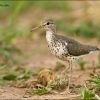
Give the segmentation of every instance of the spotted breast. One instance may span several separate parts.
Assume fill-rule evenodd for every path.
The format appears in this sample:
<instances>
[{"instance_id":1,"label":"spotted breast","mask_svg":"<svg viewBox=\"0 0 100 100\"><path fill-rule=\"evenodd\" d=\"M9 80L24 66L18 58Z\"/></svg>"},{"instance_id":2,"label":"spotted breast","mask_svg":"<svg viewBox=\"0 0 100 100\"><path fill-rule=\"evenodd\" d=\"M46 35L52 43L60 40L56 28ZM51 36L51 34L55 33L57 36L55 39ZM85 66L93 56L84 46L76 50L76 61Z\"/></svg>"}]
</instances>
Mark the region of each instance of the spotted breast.
<instances>
[{"instance_id":1,"label":"spotted breast","mask_svg":"<svg viewBox=\"0 0 100 100\"><path fill-rule=\"evenodd\" d=\"M56 38L55 34L51 33L53 32L47 31L46 34L46 38L48 45L49 48L52 54L56 56L58 58L63 60L67 60L68 51L67 50L66 45L67 47L67 42L59 40Z\"/></svg>"}]
</instances>

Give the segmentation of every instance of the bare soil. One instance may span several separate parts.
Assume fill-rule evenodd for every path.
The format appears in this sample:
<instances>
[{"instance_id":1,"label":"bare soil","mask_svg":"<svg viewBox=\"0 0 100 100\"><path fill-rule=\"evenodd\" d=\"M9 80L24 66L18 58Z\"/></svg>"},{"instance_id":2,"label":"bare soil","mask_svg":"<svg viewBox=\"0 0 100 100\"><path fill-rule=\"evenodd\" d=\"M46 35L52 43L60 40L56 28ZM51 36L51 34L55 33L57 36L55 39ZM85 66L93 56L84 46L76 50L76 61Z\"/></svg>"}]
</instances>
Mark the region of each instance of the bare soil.
<instances>
[{"instance_id":1,"label":"bare soil","mask_svg":"<svg viewBox=\"0 0 100 100\"><path fill-rule=\"evenodd\" d=\"M14 43L19 44L20 44L19 47L20 48L23 50L24 56L25 57L19 57L19 61L25 65L25 67L30 68L28 69L33 69L33 67L42 68L52 68L52 70L55 66L57 61L60 61L51 54L48 49L47 46L44 36L43 38L42 36L41 40L34 40L34 39L30 41L25 41L23 38L23 42L19 40L15 40ZM42 100L47 99L45 100L49 99L53 100L54 99L72 99L79 97L79 93L73 93L75 92L68 94L64 95L60 94L60 92L56 94L48 94L40 96L36 95L31 96L26 94L26 92L27 88L20 88L14 87L10 85L1 85L0 88L0 99L35 99L33 100L39 99L37 100L44 99ZM94 66L97 61L97 58L98 52L97 52L90 54L83 57L84 59L87 63L85 67L85 70L80 70L79 66L74 62L73 65L73 73L72 84L76 85L76 86L80 85L84 85L85 81L86 80L90 78L90 74L94 72L93 71L96 66ZM99 45L98 44L98 42L94 39L95 40L90 40L89 44ZM77 37L77 41L78 40L84 43L88 43L88 40L84 40ZM100 69L98 68L97 67L96 71L99 71ZM62 62L67 65L67 64L66 62ZM75 91L74 87L73 90L74 91ZM75 36L74 38L76 38Z\"/></svg>"}]
</instances>

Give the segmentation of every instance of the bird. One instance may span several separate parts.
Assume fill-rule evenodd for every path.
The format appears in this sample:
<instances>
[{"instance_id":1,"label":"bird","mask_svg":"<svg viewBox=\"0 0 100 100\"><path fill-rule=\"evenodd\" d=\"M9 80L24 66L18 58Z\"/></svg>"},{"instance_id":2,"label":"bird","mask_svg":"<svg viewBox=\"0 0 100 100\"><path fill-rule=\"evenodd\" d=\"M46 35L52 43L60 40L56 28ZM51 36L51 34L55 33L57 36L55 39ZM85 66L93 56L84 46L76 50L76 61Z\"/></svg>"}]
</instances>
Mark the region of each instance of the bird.
<instances>
[{"instance_id":1,"label":"bird","mask_svg":"<svg viewBox=\"0 0 100 100\"><path fill-rule=\"evenodd\" d=\"M72 72L72 61L76 58L82 55L85 55L95 51L100 51L100 47L99 49L98 47L85 44L83 44L71 38L56 34L57 33L56 31L56 27L54 21L51 19L46 19L42 21L40 25L32 29L31 32L39 28L43 28L46 32L46 37L47 43L51 53L58 58L64 61L67 61L69 63L69 67L68 68L70 68L70 74L68 83L68 87L67 90L69 91L70 86L71 82ZM67 68L65 69L67 70Z\"/></svg>"}]
</instances>

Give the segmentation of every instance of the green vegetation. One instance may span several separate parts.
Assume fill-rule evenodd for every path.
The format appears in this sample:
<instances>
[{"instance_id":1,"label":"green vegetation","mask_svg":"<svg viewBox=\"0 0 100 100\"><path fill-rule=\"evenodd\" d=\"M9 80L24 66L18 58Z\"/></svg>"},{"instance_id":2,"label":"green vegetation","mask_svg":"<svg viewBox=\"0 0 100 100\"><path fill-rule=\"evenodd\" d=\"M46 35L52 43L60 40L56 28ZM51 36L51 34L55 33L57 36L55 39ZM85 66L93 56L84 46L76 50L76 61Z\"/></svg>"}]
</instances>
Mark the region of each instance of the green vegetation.
<instances>
[{"instance_id":1,"label":"green vegetation","mask_svg":"<svg viewBox=\"0 0 100 100\"><path fill-rule=\"evenodd\" d=\"M47 87L40 85L36 88L33 88L32 90L32 94L35 95L41 95L45 94L50 93L51 90L52 89Z\"/></svg>"},{"instance_id":2,"label":"green vegetation","mask_svg":"<svg viewBox=\"0 0 100 100\"><path fill-rule=\"evenodd\" d=\"M56 67L55 65L54 71L58 71L66 67L65 66L65 65L59 62L56 62Z\"/></svg>"},{"instance_id":3,"label":"green vegetation","mask_svg":"<svg viewBox=\"0 0 100 100\"><path fill-rule=\"evenodd\" d=\"M22 17L24 18L26 11L30 10L31 7L33 11L29 13L34 13L34 11L37 16L34 20L41 20L42 17L43 19L42 13L42 11L44 15L49 15L46 13L51 12L49 13L53 16L52 17L56 16L58 18L53 18L56 24L57 26L57 30L62 32L66 34L67 35L68 34L73 36L74 35L80 36L86 38L98 38L96 39L100 40L100 29L98 21L99 20L95 21L97 23L94 23L91 19L90 21L84 20L78 20L73 17L75 16L71 16L70 13L72 9L66 1L13 1L7 0L9 1L0 1L0 84L3 84L7 82L16 81L30 78L33 74L37 74L40 70L41 69L34 70L32 71L25 68L24 69L24 65L22 69L18 64L19 64L17 60L16 62L15 56L18 55L22 55L24 53L16 46L20 44L15 44L14 45L13 40L18 38L19 35L23 40L23 36L29 34L31 27L31 25L30 25L23 27L22 26L16 27L18 23L17 21L20 19L20 16L24 16ZM100 74L97 74L89 80L86 81L87 84L89 84L89 86L85 87L82 86L80 89L80 92L82 99L86 100L93 99L97 99L97 96L100 90ZM36 94L41 95L52 92L52 90L60 90L64 89L67 85L67 82L64 80L49 80L51 83L46 86L39 84L38 83L37 87L32 88L32 94ZM79 65L81 70L84 70L85 68L86 62L82 60L84 59L79 59L78 61L78 65ZM57 62L55 69L52 71L58 71L61 69L65 67L66 66L62 64ZM100 67L100 53L98 56L98 61L97 66ZM41 16L38 16L38 11L39 9L41 13ZM31 20L31 16L29 20L28 17L27 17L27 21ZM38 24L33 22L34 26L36 25L37 27L37 25ZM37 11L37 13L35 11L36 9ZM55 14L54 16L52 15ZM60 11L60 15L59 13ZM34 18L34 14L33 15Z\"/></svg>"},{"instance_id":4,"label":"green vegetation","mask_svg":"<svg viewBox=\"0 0 100 100\"><path fill-rule=\"evenodd\" d=\"M23 4L23 2L17 2L15 1L16 4L13 3L15 2L6 2L0 1L0 4L4 5L5 4L9 5L7 7L9 7L9 9L6 9L10 12L8 13L12 12L10 13L12 14L8 15L8 21L5 26L1 27L0 30L0 50L1 58L3 61L3 62L7 64L7 62L14 63L12 62L16 62L12 59L15 59L13 57L13 53L21 53L21 52L17 47L12 44L13 39L15 39L17 37L18 33L17 31L14 31L14 26L16 22L16 18L21 9L21 8ZM2 8L1 14L2 13L7 10L4 8L6 8L6 7Z\"/></svg>"},{"instance_id":5,"label":"green vegetation","mask_svg":"<svg viewBox=\"0 0 100 100\"><path fill-rule=\"evenodd\" d=\"M33 72L32 71L25 68L15 67L9 69L8 66L1 65L3 66L1 70L0 71L4 72L0 75L0 82L1 84L6 82L18 80L26 79L30 77L31 75L32 77ZM6 68L7 70L8 71L5 70Z\"/></svg>"},{"instance_id":6,"label":"green vegetation","mask_svg":"<svg viewBox=\"0 0 100 100\"><path fill-rule=\"evenodd\" d=\"M92 88L96 91L94 92L98 91L99 88L100 90L100 74L99 73L93 76L95 77L91 78L93 79L87 80L88 83L92 85L92 87L90 88Z\"/></svg>"},{"instance_id":7,"label":"green vegetation","mask_svg":"<svg viewBox=\"0 0 100 100\"><path fill-rule=\"evenodd\" d=\"M54 1L35 1L33 2L35 6L38 6L38 8L48 11L52 10L56 11L60 10L58 11L65 11L65 12L69 10L71 8L67 5L69 4L65 1L56 1L58 2Z\"/></svg>"},{"instance_id":8,"label":"green vegetation","mask_svg":"<svg viewBox=\"0 0 100 100\"><path fill-rule=\"evenodd\" d=\"M85 68L85 66L86 62L81 58L77 60L77 62L81 70L84 70Z\"/></svg>"},{"instance_id":9,"label":"green vegetation","mask_svg":"<svg viewBox=\"0 0 100 100\"><path fill-rule=\"evenodd\" d=\"M66 88L68 82L66 81L68 80L63 80L57 79L53 81L49 84L46 85L48 86L44 86L40 84L39 84L34 88L32 89L31 93L34 95L41 95L49 93L53 93L55 91L56 92L58 90L62 91L63 90Z\"/></svg>"},{"instance_id":10,"label":"green vegetation","mask_svg":"<svg viewBox=\"0 0 100 100\"><path fill-rule=\"evenodd\" d=\"M67 34L75 35L87 38L94 38L95 37L99 39L100 37L100 28L96 25L94 23L93 24L91 20L90 22L85 21L81 21L76 23L72 22L74 23L66 22L70 19L65 20L67 21L58 21L60 20L56 21L57 25L57 28L58 30L63 32Z\"/></svg>"},{"instance_id":11,"label":"green vegetation","mask_svg":"<svg viewBox=\"0 0 100 100\"><path fill-rule=\"evenodd\" d=\"M100 99L98 95L99 95L100 89L100 74L94 74L94 77L93 77L89 80L86 81L87 86L83 87L80 88L80 93L82 97L83 100L88 100L93 99L94 100L98 100L98 97Z\"/></svg>"},{"instance_id":12,"label":"green vegetation","mask_svg":"<svg viewBox=\"0 0 100 100\"><path fill-rule=\"evenodd\" d=\"M81 87L80 90L81 95L83 100L87 100L94 99L93 97L95 97L94 93L92 93L94 92L86 89L87 88Z\"/></svg>"}]
</instances>

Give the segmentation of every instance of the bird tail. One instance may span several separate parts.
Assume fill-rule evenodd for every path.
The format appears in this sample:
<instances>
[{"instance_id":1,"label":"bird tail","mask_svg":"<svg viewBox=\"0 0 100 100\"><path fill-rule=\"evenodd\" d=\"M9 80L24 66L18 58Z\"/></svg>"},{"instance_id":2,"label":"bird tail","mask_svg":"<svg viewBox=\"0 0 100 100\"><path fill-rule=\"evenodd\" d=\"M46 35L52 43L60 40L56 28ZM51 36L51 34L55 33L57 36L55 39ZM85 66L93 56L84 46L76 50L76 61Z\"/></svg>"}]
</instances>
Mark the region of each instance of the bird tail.
<instances>
[{"instance_id":1,"label":"bird tail","mask_svg":"<svg viewBox=\"0 0 100 100\"><path fill-rule=\"evenodd\" d=\"M95 46L91 46L90 49L90 51L100 51L100 48L99 48Z\"/></svg>"}]
</instances>

